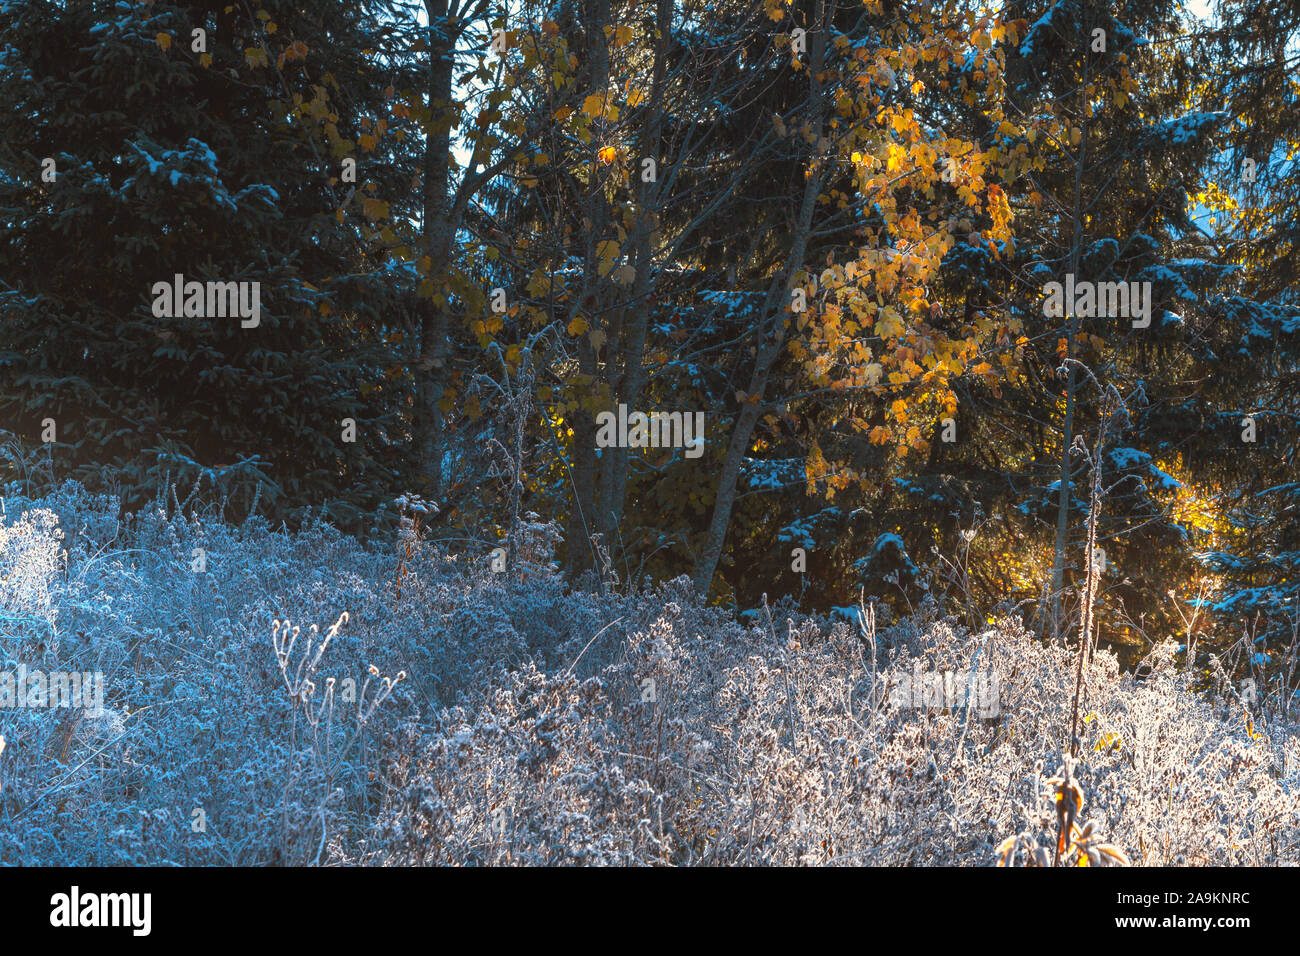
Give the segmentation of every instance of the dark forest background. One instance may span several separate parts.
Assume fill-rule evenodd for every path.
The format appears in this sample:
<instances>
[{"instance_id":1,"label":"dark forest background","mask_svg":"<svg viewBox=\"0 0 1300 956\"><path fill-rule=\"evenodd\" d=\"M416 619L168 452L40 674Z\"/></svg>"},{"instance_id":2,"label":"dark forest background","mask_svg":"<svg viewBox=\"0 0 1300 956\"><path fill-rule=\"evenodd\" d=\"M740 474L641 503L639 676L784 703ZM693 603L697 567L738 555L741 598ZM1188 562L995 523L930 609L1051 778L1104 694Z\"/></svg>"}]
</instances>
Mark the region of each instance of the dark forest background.
<instances>
[{"instance_id":1,"label":"dark forest background","mask_svg":"<svg viewBox=\"0 0 1300 956\"><path fill-rule=\"evenodd\" d=\"M806 610L854 605L861 589L901 611L933 595L972 624L1015 606L1043 633L1066 628L1094 571L1100 639L1134 655L1171 633L1220 647L1246 639L1257 669L1275 668L1297 632L1299 419L1300 6L1288 0L1223 1L1199 17L1175 2L892 3L857 0L622 0L229 3L5 1L0 12L0 420L24 480L77 480L139 509L166 487L195 488L239 521L253 512L292 526L317 513L357 536L389 535L413 513L423 536L486 554L526 522L555 522L569 579L600 588L686 574L715 601L743 608L785 596ZM705 412L705 450L597 448L595 415L621 403L640 411ZM261 283L261 321L154 316L150 288L179 272L188 279ZM1140 329L1121 316L1043 316L1044 284L1065 277L1153 284L1152 324Z\"/></svg>"}]
</instances>

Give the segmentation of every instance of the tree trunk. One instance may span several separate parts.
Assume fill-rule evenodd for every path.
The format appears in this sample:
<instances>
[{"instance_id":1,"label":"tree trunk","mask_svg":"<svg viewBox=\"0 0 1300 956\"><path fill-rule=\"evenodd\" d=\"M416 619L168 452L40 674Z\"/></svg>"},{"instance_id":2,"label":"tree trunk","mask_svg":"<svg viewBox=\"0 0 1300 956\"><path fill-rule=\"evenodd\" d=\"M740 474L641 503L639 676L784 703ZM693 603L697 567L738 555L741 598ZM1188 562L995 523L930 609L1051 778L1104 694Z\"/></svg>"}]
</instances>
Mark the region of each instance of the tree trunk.
<instances>
[{"instance_id":1,"label":"tree trunk","mask_svg":"<svg viewBox=\"0 0 1300 956\"><path fill-rule=\"evenodd\" d=\"M759 335L767 338L757 349L754 367L747 390L750 400L740 407L719 477L713 510L703 549L697 560L692 576L694 587L707 596L722 553L734 506L740 469L761 412L761 399L765 392L770 374L783 348L790 307L789 285L792 277L803 265L817 199L820 194L824 174L821 170L806 177L804 192L785 267L777 282L767 293ZM824 62L828 4L818 5L817 29L811 32L810 81L811 124L818 142L822 140L824 108L820 77ZM815 164L826 160L815 156L810 161Z\"/></svg>"},{"instance_id":2,"label":"tree trunk","mask_svg":"<svg viewBox=\"0 0 1300 956\"><path fill-rule=\"evenodd\" d=\"M443 416L439 406L445 392L449 350L449 317L445 308L427 299L420 310L420 360L414 368L417 404L413 415L413 430L419 465L430 498L440 498L444 490L443 463L446 449ZM452 220L453 201L450 180L450 128L426 134L423 176L423 218L425 250L435 269L447 263L455 230ZM431 112L451 100L454 36L448 17L448 0L424 0L430 26L430 42L427 95Z\"/></svg>"},{"instance_id":3,"label":"tree trunk","mask_svg":"<svg viewBox=\"0 0 1300 956\"><path fill-rule=\"evenodd\" d=\"M1066 403L1063 424L1057 523L1055 534L1050 602L1050 624L1053 641L1065 634L1062 604L1070 495L1071 455L1077 384L1075 368L1071 364L1067 370ZM1081 193L1088 139L1086 104L1080 109L1081 139L1076 163L1073 196L1072 235L1069 272L1077 275L1083 238L1082 199ZM1071 311L1066 328L1066 353L1068 358L1074 358L1074 345L1078 327L1078 318L1071 302L1066 304ZM1087 95L1090 61L1085 47L1081 98Z\"/></svg>"}]
</instances>

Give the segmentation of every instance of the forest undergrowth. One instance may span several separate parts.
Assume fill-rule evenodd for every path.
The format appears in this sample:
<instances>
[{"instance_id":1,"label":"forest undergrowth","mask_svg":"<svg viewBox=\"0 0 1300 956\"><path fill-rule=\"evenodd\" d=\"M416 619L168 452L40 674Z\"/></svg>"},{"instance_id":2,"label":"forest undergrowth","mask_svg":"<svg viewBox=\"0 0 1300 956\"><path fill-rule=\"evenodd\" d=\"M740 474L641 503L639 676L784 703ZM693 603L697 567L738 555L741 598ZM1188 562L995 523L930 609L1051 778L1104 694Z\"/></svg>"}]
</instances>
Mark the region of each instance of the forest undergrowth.
<instances>
[{"instance_id":1,"label":"forest undergrowth","mask_svg":"<svg viewBox=\"0 0 1300 956\"><path fill-rule=\"evenodd\" d=\"M351 864L942 865L1044 864L1269 865L1296 863L1300 841L1300 748L1295 720L1267 694L1245 696L1221 666L1210 684L1188 667L1175 637L1157 644L1137 673L1124 672L1104 647L1080 671L1077 759L1067 759L1079 660L1072 645L1040 641L1014 616L971 631L934 600L899 619L863 597L854 624L799 613L787 600L745 615L702 604L686 578L639 588L565 581L551 560L559 532L544 522L524 522L508 545L511 563L494 572L490 543L450 553L408 529L396 545L358 542L321 521L278 531L256 517L238 526L172 498L124 515L116 499L71 484L38 500L7 494L0 523L0 657L11 688L0 718L0 864L323 865ZM40 679L73 672L102 674L103 702L97 713L23 697Z\"/></svg>"}]
</instances>

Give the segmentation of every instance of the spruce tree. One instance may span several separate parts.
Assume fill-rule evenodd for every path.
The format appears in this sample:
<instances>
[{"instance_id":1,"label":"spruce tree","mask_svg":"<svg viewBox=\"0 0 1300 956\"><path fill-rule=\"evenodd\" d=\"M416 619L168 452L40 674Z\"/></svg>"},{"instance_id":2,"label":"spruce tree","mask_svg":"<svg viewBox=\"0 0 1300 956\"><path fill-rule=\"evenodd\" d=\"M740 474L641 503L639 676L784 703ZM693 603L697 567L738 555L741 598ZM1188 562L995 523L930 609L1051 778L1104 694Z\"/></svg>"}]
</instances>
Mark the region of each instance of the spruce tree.
<instances>
[{"instance_id":1,"label":"spruce tree","mask_svg":"<svg viewBox=\"0 0 1300 956\"><path fill-rule=\"evenodd\" d=\"M0 119L0 402L4 427L33 444L47 438L58 472L95 485L114 484L134 503L163 483L205 480L239 504L285 514L312 502L330 504L337 519L356 518L400 483L389 450L401 439L399 358L393 346L404 284L375 257L371 223L385 212L380 197L409 172L397 150L366 143L360 124L384 112L383 20L370 4L76 3L21 0L0 6L0 35L5 38L0 94L8 105ZM194 305L166 318L154 288L179 276L190 282L243 283L249 305L257 289L257 316L199 316ZM353 184L343 170L343 159L355 158L361 170Z\"/></svg>"}]
</instances>

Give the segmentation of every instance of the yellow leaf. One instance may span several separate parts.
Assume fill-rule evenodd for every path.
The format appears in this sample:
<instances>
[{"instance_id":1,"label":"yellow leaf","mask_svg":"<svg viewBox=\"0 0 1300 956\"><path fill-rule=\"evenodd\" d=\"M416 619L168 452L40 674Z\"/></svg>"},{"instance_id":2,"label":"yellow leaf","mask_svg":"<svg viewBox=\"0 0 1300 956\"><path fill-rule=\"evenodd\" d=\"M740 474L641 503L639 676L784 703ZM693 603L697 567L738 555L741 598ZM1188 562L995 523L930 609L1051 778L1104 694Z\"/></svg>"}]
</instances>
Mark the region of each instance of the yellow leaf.
<instances>
[{"instance_id":1,"label":"yellow leaf","mask_svg":"<svg viewBox=\"0 0 1300 956\"><path fill-rule=\"evenodd\" d=\"M157 35L155 39L157 44L161 50L166 51L171 47L171 38L169 34L160 32Z\"/></svg>"},{"instance_id":2,"label":"yellow leaf","mask_svg":"<svg viewBox=\"0 0 1300 956\"><path fill-rule=\"evenodd\" d=\"M367 218L373 221L389 217L389 203L370 197L364 197L362 200L363 211Z\"/></svg>"},{"instance_id":3,"label":"yellow leaf","mask_svg":"<svg viewBox=\"0 0 1300 956\"><path fill-rule=\"evenodd\" d=\"M630 90L627 95L627 106L640 106L645 99L645 94L638 90Z\"/></svg>"},{"instance_id":4,"label":"yellow leaf","mask_svg":"<svg viewBox=\"0 0 1300 956\"><path fill-rule=\"evenodd\" d=\"M583 112L591 117L595 117L601 114L603 107L603 98L596 94L591 94L583 101Z\"/></svg>"},{"instance_id":5,"label":"yellow leaf","mask_svg":"<svg viewBox=\"0 0 1300 956\"><path fill-rule=\"evenodd\" d=\"M265 29L268 34L273 34L278 30L277 25L273 22L266 22Z\"/></svg>"},{"instance_id":6,"label":"yellow leaf","mask_svg":"<svg viewBox=\"0 0 1300 956\"><path fill-rule=\"evenodd\" d=\"M209 68L212 62L212 58L210 54L205 53L200 55L199 61L202 68Z\"/></svg>"},{"instance_id":7,"label":"yellow leaf","mask_svg":"<svg viewBox=\"0 0 1300 956\"><path fill-rule=\"evenodd\" d=\"M577 336L583 334L588 331L589 326L585 318L581 316L577 316L567 325L567 332L572 336Z\"/></svg>"},{"instance_id":8,"label":"yellow leaf","mask_svg":"<svg viewBox=\"0 0 1300 956\"><path fill-rule=\"evenodd\" d=\"M598 157L601 162L605 164L609 164L613 162L617 156L617 149L612 146L606 146L599 149L598 153Z\"/></svg>"},{"instance_id":9,"label":"yellow leaf","mask_svg":"<svg viewBox=\"0 0 1300 956\"><path fill-rule=\"evenodd\" d=\"M619 244L611 239L598 243L596 250L598 261L598 275L607 276L613 269L615 265L615 259L619 253Z\"/></svg>"}]
</instances>

